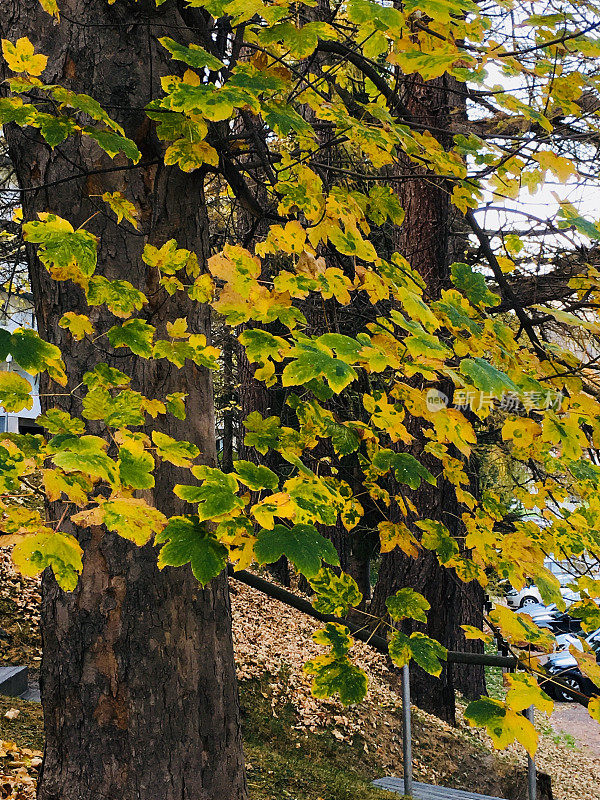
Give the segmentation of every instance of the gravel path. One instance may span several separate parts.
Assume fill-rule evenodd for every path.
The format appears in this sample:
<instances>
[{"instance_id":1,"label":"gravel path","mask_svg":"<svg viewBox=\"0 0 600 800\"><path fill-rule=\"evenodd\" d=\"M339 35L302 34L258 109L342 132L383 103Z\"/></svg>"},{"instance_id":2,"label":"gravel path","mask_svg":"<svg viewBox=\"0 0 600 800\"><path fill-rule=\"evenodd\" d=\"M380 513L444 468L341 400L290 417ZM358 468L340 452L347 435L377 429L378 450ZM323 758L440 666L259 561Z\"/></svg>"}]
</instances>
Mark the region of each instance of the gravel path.
<instances>
[{"instance_id":1,"label":"gravel path","mask_svg":"<svg viewBox=\"0 0 600 800\"><path fill-rule=\"evenodd\" d=\"M573 736L578 746L587 748L595 757L600 758L600 724L593 720L589 715L586 708L576 703L556 703L551 719L551 724L555 730Z\"/></svg>"}]
</instances>

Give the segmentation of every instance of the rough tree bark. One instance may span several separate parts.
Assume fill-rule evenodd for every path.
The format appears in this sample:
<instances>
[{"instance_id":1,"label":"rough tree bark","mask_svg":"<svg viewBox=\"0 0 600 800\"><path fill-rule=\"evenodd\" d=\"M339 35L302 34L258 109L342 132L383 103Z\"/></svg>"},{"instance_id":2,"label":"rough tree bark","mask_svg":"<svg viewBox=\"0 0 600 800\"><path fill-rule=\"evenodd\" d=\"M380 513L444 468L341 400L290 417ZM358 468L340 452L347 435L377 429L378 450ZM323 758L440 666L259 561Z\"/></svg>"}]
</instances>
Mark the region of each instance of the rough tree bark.
<instances>
[{"instance_id":1,"label":"rough tree bark","mask_svg":"<svg viewBox=\"0 0 600 800\"><path fill-rule=\"evenodd\" d=\"M41 675L47 744L37 793L40 800L243 800L247 795L240 730L227 581L222 575L203 591L187 568L158 570L153 545L139 548L97 527L83 531L74 530L84 549L84 570L76 591L65 594L49 574L44 576L42 621L44 649ZM177 71L155 39L172 31L200 22L171 1L156 9L154 2L121 2L111 6L104 0L62 0L60 26L42 11L37 0L0 0L1 35L12 40L25 35L50 59L44 79L96 97L135 140L143 154L140 168L128 169L125 159L110 160L90 140L72 138L52 152L34 130L7 129L10 151L23 192L24 219L34 219L37 211L52 211L100 236L99 272L112 279L128 279L151 299L143 312L164 339L166 321L187 315L190 331L209 333L209 312L179 292L171 299L158 287L158 275L143 264L140 254L146 241L159 246L171 237L198 254L201 264L207 255L207 218L201 178L160 165L160 146L145 118L142 107L160 92L159 75ZM165 361L146 361L133 356L116 357L105 351L101 341L76 343L57 323L67 309L89 314L99 331L119 322L105 310L88 309L82 291L72 283L52 281L30 247L27 251L40 335L61 347L73 387L87 369L104 360L132 375L132 387L152 398L174 391L188 392L186 422L159 416L151 427L198 444L205 464L216 464L212 385L208 371L192 366L179 371ZM147 498L169 516L185 510L170 489L184 475L166 462L157 471L155 488ZM141 231L119 225L95 195L120 190L141 209ZM43 398L44 407L58 405L76 414L81 410L75 397ZM86 171L116 167L122 170L86 176Z\"/></svg>"},{"instance_id":2,"label":"rough tree bark","mask_svg":"<svg viewBox=\"0 0 600 800\"><path fill-rule=\"evenodd\" d=\"M451 650L480 651L481 643L466 640L460 626L464 624L481 625L483 617L483 590L475 582L465 585L451 572L440 566L434 554L426 553L413 560L397 549L383 556L371 607L374 613L385 614L385 599L403 586L409 586L421 592L431 604L426 632ZM449 264L458 255L453 237L453 223L449 189L440 181L423 174L422 179L417 178L398 183L398 193L406 215L395 245L425 280L427 298L437 300L443 288L449 288ZM486 691L483 667L462 665L453 668L445 667L439 680L414 665L412 669L412 691L415 703L451 723L455 718L455 689L460 689L469 697L478 697ZM419 77L411 76L403 81L403 101L417 120L437 131L448 130L452 121L464 114L464 103L461 99L460 84L447 76L424 83ZM436 488L425 484L411 496L420 516L442 521L452 534L460 537L463 533L460 520L461 510L455 498L453 486L440 475ZM436 475L439 471L439 461L422 451L426 440L417 424L408 427L415 438L414 455Z\"/></svg>"}]
</instances>

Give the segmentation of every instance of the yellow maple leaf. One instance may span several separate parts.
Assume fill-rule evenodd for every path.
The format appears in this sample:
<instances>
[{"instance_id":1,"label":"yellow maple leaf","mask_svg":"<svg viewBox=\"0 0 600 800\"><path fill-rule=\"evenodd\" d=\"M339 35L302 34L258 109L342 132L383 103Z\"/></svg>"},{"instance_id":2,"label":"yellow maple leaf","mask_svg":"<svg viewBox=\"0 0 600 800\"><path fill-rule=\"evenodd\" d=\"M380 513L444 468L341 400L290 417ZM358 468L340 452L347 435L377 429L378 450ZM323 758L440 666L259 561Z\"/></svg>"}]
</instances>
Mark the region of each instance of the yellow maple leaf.
<instances>
[{"instance_id":1,"label":"yellow maple leaf","mask_svg":"<svg viewBox=\"0 0 600 800\"><path fill-rule=\"evenodd\" d=\"M43 72L46 67L48 59L44 54L35 54L34 46L27 37L22 37L14 44L6 39L2 39L2 50L4 58L10 70L16 73L26 73L33 76L38 76Z\"/></svg>"},{"instance_id":2,"label":"yellow maple leaf","mask_svg":"<svg viewBox=\"0 0 600 800\"><path fill-rule=\"evenodd\" d=\"M590 700L588 706L588 711L591 717L600 723L600 696L594 695Z\"/></svg>"},{"instance_id":3,"label":"yellow maple leaf","mask_svg":"<svg viewBox=\"0 0 600 800\"><path fill-rule=\"evenodd\" d=\"M132 224L138 230L137 210L134 204L130 201L120 192L115 192L111 193L107 192L102 195L102 199L108 204L117 216L117 222L120 223L124 218Z\"/></svg>"},{"instance_id":4,"label":"yellow maple leaf","mask_svg":"<svg viewBox=\"0 0 600 800\"><path fill-rule=\"evenodd\" d=\"M541 711L549 715L553 712L554 704L550 697L541 689L535 678L531 675L524 673L518 673L514 674L505 674L505 681L509 688L506 699L507 704L515 711L521 712L533 705Z\"/></svg>"},{"instance_id":5,"label":"yellow maple leaf","mask_svg":"<svg viewBox=\"0 0 600 800\"><path fill-rule=\"evenodd\" d=\"M576 174L577 170L575 164L571 159L558 155L551 151L542 150L533 155L533 160L537 161L544 170L550 170L562 182L566 182L568 178Z\"/></svg>"},{"instance_id":6,"label":"yellow maple leaf","mask_svg":"<svg viewBox=\"0 0 600 800\"><path fill-rule=\"evenodd\" d=\"M416 558L419 554L418 547L418 541L407 526L403 523L394 523L387 521L383 521L378 524L379 533L382 553L389 553L397 546L410 557Z\"/></svg>"},{"instance_id":7,"label":"yellow maple leaf","mask_svg":"<svg viewBox=\"0 0 600 800\"><path fill-rule=\"evenodd\" d=\"M465 456L469 457L471 453L471 446L476 444L476 438L475 433L471 424L459 410L455 409L445 409L431 414L431 420L434 424L436 437L440 442L444 443L448 442L454 444Z\"/></svg>"},{"instance_id":8,"label":"yellow maple leaf","mask_svg":"<svg viewBox=\"0 0 600 800\"><path fill-rule=\"evenodd\" d=\"M533 442L535 437L541 433L541 426L533 420L521 417L513 419L508 419L505 423L502 429L502 437L504 441L511 439L517 448L528 448Z\"/></svg>"},{"instance_id":9,"label":"yellow maple leaf","mask_svg":"<svg viewBox=\"0 0 600 800\"><path fill-rule=\"evenodd\" d=\"M58 20L60 19L59 11L58 6L56 0L39 0L41 7L49 14L53 16Z\"/></svg>"},{"instance_id":10,"label":"yellow maple leaf","mask_svg":"<svg viewBox=\"0 0 600 800\"><path fill-rule=\"evenodd\" d=\"M285 492L279 492L270 496L256 504L251 509L251 513L259 524L266 529L272 530L274 526L274 520L276 517L287 518L293 518L297 511L297 506L292 500L289 494Z\"/></svg>"},{"instance_id":11,"label":"yellow maple leaf","mask_svg":"<svg viewBox=\"0 0 600 800\"><path fill-rule=\"evenodd\" d=\"M74 339L78 341L82 340L85 336L93 333L94 329L92 324L87 316L74 313L76 312L68 312L59 320L59 327L69 330Z\"/></svg>"}]
</instances>

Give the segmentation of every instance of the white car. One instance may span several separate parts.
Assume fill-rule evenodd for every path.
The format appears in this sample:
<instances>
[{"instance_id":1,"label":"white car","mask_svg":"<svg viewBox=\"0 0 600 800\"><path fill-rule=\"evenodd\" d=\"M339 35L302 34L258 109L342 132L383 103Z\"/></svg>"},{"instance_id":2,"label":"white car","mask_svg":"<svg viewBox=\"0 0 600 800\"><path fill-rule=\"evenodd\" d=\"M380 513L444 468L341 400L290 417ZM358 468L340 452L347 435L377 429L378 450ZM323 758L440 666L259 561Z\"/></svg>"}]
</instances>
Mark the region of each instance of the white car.
<instances>
[{"instance_id":1,"label":"white car","mask_svg":"<svg viewBox=\"0 0 600 800\"><path fill-rule=\"evenodd\" d=\"M544 604L539 590L535 585L525 586L525 587L519 591L513 589L507 592L506 597L508 607L512 609L517 609L536 604ZM579 593L575 592L571 589L565 586L561 586L560 591L567 607L580 599Z\"/></svg>"}]
</instances>

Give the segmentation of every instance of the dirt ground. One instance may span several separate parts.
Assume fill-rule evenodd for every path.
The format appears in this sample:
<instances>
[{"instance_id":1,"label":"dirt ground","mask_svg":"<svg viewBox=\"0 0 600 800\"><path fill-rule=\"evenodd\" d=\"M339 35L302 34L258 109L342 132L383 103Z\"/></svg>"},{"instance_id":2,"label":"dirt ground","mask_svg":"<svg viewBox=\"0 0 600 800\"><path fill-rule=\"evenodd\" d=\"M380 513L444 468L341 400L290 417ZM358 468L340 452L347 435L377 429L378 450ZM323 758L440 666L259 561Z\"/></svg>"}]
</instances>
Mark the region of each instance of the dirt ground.
<instances>
[{"instance_id":1,"label":"dirt ground","mask_svg":"<svg viewBox=\"0 0 600 800\"><path fill-rule=\"evenodd\" d=\"M590 718L586 708L576 703L556 703L554 711L550 720L553 728L559 733L566 734L573 737L577 746L589 750L596 758L600 757L600 725Z\"/></svg>"}]
</instances>

